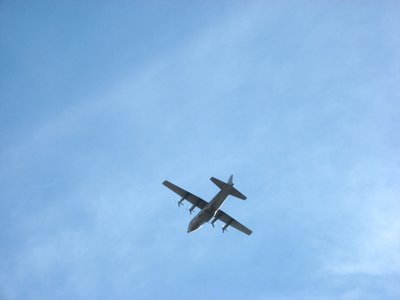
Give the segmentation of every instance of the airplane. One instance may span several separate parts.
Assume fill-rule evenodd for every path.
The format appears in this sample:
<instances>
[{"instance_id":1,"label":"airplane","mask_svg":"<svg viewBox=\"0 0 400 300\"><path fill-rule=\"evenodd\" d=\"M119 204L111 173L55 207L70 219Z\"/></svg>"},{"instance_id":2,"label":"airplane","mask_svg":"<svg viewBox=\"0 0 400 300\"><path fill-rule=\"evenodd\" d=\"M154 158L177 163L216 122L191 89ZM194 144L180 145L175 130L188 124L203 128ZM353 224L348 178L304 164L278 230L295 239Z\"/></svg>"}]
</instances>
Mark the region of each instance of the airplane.
<instances>
[{"instance_id":1,"label":"airplane","mask_svg":"<svg viewBox=\"0 0 400 300\"><path fill-rule=\"evenodd\" d=\"M224 212L220 209L226 199L230 195L243 200L248 198L234 188L233 175L231 175L227 183L213 177L209 179L221 189L212 200L208 202L193 194L181 188L166 180L162 184L180 196L182 197L178 202L178 207L181 206L183 201L185 200L193 204L189 210L191 214L196 207L200 208L200 212L193 218L189 224L187 231L189 233L198 229L204 224L208 222L213 218L211 224L214 228L214 224L218 219L225 223L222 229L223 234L227 229L230 226L248 235L252 235L252 231Z\"/></svg>"}]
</instances>

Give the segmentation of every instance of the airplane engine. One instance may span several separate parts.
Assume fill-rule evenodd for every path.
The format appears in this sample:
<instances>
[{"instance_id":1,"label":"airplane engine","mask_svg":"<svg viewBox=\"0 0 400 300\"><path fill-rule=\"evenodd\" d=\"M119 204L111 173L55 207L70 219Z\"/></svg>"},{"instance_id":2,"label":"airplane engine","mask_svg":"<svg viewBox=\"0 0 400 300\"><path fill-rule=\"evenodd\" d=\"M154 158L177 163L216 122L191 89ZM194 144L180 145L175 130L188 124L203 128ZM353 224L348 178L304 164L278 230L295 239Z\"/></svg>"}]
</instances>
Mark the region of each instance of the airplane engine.
<instances>
[{"instance_id":1,"label":"airplane engine","mask_svg":"<svg viewBox=\"0 0 400 300\"><path fill-rule=\"evenodd\" d=\"M221 214L219 210L218 212L216 212L214 217L212 221L211 220L211 224L214 228L215 227L214 223L218 220Z\"/></svg>"},{"instance_id":2,"label":"airplane engine","mask_svg":"<svg viewBox=\"0 0 400 300\"><path fill-rule=\"evenodd\" d=\"M191 215L193 211L196 207L196 204L193 204L191 208L190 207L189 211Z\"/></svg>"},{"instance_id":3,"label":"airplane engine","mask_svg":"<svg viewBox=\"0 0 400 300\"><path fill-rule=\"evenodd\" d=\"M179 207L184 204L181 203L185 200L185 196L183 196L178 202L178 207Z\"/></svg>"},{"instance_id":4,"label":"airplane engine","mask_svg":"<svg viewBox=\"0 0 400 300\"><path fill-rule=\"evenodd\" d=\"M231 224L233 219L230 220L230 221L226 223L227 224L223 226L222 230L223 234L227 229L230 224Z\"/></svg>"},{"instance_id":5,"label":"airplane engine","mask_svg":"<svg viewBox=\"0 0 400 300\"><path fill-rule=\"evenodd\" d=\"M229 222L228 224L224 225L222 229L223 234L227 229L228 225L229 227Z\"/></svg>"}]
</instances>

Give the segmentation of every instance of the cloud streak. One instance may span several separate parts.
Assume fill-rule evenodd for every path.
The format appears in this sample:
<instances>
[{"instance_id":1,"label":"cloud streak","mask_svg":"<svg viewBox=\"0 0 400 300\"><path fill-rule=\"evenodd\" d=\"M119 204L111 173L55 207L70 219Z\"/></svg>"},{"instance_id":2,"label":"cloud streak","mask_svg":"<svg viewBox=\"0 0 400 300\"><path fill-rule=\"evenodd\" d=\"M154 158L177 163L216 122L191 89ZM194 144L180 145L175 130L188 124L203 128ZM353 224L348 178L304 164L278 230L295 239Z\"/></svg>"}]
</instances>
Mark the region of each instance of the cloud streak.
<instances>
[{"instance_id":1,"label":"cloud streak","mask_svg":"<svg viewBox=\"0 0 400 300\"><path fill-rule=\"evenodd\" d=\"M355 4L349 4L347 14L341 5L331 4L331 10L315 3L272 3L237 4L205 22L206 26L188 29L172 46L146 56L146 63L131 60L132 71L121 70L112 74L112 85L88 89L84 96L77 92L70 104L43 114L39 124L8 125L20 139L4 138L1 153L1 225L0 296L6 299L91 299L106 298L177 299L190 295L194 299L207 297L265 299L394 299L400 294L396 284L399 267L398 182L397 91L398 41L391 34L396 13L389 14L387 7L376 12L373 1L361 9ZM249 240L233 230L223 235L209 226L189 236L184 232L190 218L185 209L175 209L175 196L160 185L166 178L209 200L217 190L207 179L212 175L223 179L235 173L236 185L250 198L245 203L229 199L225 209L255 231ZM136 47L126 42L125 47Z\"/></svg>"}]
</instances>

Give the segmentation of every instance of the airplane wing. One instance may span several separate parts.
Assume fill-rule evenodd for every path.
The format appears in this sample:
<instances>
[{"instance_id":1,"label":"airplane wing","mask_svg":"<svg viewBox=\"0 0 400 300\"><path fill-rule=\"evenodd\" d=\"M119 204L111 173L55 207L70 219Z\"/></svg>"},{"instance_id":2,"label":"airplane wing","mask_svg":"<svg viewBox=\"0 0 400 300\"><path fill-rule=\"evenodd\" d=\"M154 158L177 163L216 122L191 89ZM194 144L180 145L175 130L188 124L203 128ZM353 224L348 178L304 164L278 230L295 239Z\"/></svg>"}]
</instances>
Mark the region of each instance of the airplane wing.
<instances>
[{"instance_id":1,"label":"airplane wing","mask_svg":"<svg viewBox=\"0 0 400 300\"><path fill-rule=\"evenodd\" d=\"M223 230L224 230L229 226L233 227L238 230L248 235L252 235L252 231L242 224L230 216L226 213L221 210L219 210L216 215L217 218L226 224Z\"/></svg>"},{"instance_id":2,"label":"airplane wing","mask_svg":"<svg viewBox=\"0 0 400 300\"><path fill-rule=\"evenodd\" d=\"M193 194L175 185L168 181L164 181L163 184L164 185L171 190L192 204L196 206L201 209L205 207L208 203L208 202Z\"/></svg>"}]
</instances>

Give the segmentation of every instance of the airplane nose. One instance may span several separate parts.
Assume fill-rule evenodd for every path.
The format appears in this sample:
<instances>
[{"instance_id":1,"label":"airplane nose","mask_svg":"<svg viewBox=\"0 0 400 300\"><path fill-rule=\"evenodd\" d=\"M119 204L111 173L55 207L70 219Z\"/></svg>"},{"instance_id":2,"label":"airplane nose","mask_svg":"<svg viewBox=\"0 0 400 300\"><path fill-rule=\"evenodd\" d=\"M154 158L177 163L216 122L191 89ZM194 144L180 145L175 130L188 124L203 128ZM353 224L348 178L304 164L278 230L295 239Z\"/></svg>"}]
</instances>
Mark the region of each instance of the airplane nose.
<instances>
[{"instance_id":1,"label":"airplane nose","mask_svg":"<svg viewBox=\"0 0 400 300\"><path fill-rule=\"evenodd\" d=\"M193 220L189 223L187 233L193 232L194 231L201 227L202 224L197 221L199 220L195 219Z\"/></svg>"}]
</instances>

